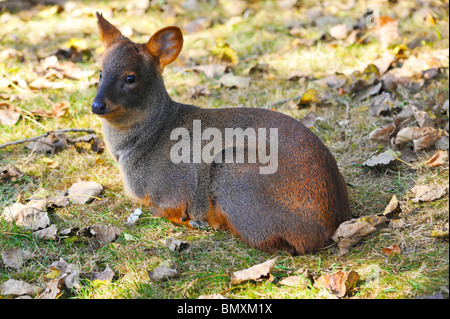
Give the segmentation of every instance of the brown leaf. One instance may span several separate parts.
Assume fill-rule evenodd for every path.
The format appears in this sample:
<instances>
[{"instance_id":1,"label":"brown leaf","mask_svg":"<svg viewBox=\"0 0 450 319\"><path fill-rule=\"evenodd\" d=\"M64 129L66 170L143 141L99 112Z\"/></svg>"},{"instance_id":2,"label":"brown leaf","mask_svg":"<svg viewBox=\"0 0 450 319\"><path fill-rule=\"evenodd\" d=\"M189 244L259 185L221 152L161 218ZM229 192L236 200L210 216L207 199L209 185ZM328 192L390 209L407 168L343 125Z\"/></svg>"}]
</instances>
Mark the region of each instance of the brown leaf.
<instances>
[{"instance_id":1,"label":"brown leaf","mask_svg":"<svg viewBox=\"0 0 450 319\"><path fill-rule=\"evenodd\" d=\"M363 166L371 167L386 166L394 162L399 155L395 151L391 150L389 150L377 155L374 156L362 163Z\"/></svg>"},{"instance_id":2,"label":"brown leaf","mask_svg":"<svg viewBox=\"0 0 450 319\"><path fill-rule=\"evenodd\" d=\"M332 236L332 240L338 243L339 255L344 255L349 252L349 249L354 245L360 242L363 238L376 231L378 229L375 227L382 225L388 219L384 216L368 216L355 219L341 223Z\"/></svg>"},{"instance_id":3,"label":"brown leaf","mask_svg":"<svg viewBox=\"0 0 450 319\"><path fill-rule=\"evenodd\" d=\"M32 285L26 282L20 280L10 279L1 284L0 287L0 293L4 295L14 295L18 296L27 295L34 297L36 296L44 290L40 287L35 285Z\"/></svg>"},{"instance_id":4,"label":"brown leaf","mask_svg":"<svg viewBox=\"0 0 450 319\"><path fill-rule=\"evenodd\" d=\"M317 120L322 121L323 119L324 118L317 116L314 112L310 111L305 117L301 119L301 123L307 127L308 128L312 127Z\"/></svg>"},{"instance_id":5,"label":"brown leaf","mask_svg":"<svg viewBox=\"0 0 450 319\"><path fill-rule=\"evenodd\" d=\"M391 42L399 37L398 24L399 26L399 19L395 19L388 16L381 16L377 18L378 25L374 25L374 32L379 42L381 47L386 48Z\"/></svg>"},{"instance_id":6,"label":"brown leaf","mask_svg":"<svg viewBox=\"0 0 450 319\"><path fill-rule=\"evenodd\" d=\"M396 195L393 195L389 203L386 207L383 213L383 216L385 216L389 219L397 217L401 212L401 208L400 206L397 198Z\"/></svg>"},{"instance_id":7,"label":"brown leaf","mask_svg":"<svg viewBox=\"0 0 450 319\"><path fill-rule=\"evenodd\" d=\"M359 101L366 99L371 96L374 95L378 94L382 87L382 82L380 82L376 84L368 87L357 92L355 96L355 100L356 99Z\"/></svg>"},{"instance_id":8,"label":"brown leaf","mask_svg":"<svg viewBox=\"0 0 450 319\"><path fill-rule=\"evenodd\" d=\"M279 281L279 284L289 286L309 286L311 283L307 270L303 274L299 275L294 275L286 277Z\"/></svg>"},{"instance_id":9,"label":"brown leaf","mask_svg":"<svg viewBox=\"0 0 450 319\"><path fill-rule=\"evenodd\" d=\"M36 230L42 228L46 228L50 224L50 220L47 213L30 206L21 204L20 203L16 203L11 206L6 207L3 212L3 217L8 221L15 221L16 225L23 226L32 230Z\"/></svg>"},{"instance_id":10,"label":"brown leaf","mask_svg":"<svg viewBox=\"0 0 450 319\"><path fill-rule=\"evenodd\" d=\"M54 118L58 118L63 116L67 114L68 111L70 106L69 102L65 101L62 102L53 104L52 109L52 114Z\"/></svg>"},{"instance_id":11,"label":"brown leaf","mask_svg":"<svg viewBox=\"0 0 450 319\"><path fill-rule=\"evenodd\" d=\"M26 147L34 152L39 153L50 153L55 154L67 148L66 137L64 134L50 134L47 136L39 139L35 141L30 142Z\"/></svg>"},{"instance_id":12,"label":"brown leaf","mask_svg":"<svg viewBox=\"0 0 450 319\"><path fill-rule=\"evenodd\" d=\"M445 161L448 157L448 151L438 150L437 151L430 159L429 158L425 164L430 167L434 167L445 164Z\"/></svg>"},{"instance_id":13,"label":"brown leaf","mask_svg":"<svg viewBox=\"0 0 450 319\"><path fill-rule=\"evenodd\" d=\"M38 239L45 240L54 240L56 239L57 231L57 227L54 225L52 225L48 227L40 230L38 230L32 233L32 236Z\"/></svg>"},{"instance_id":14,"label":"brown leaf","mask_svg":"<svg viewBox=\"0 0 450 319\"><path fill-rule=\"evenodd\" d=\"M392 111L397 108L396 104L391 95L389 92L382 92L382 93L374 97L370 106L370 110L373 116L385 115L389 114Z\"/></svg>"},{"instance_id":15,"label":"brown leaf","mask_svg":"<svg viewBox=\"0 0 450 319\"><path fill-rule=\"evenodd\" d=\"M425 111L421 110L419 106L412 102L409 103L411 104L409 104L417 123L421 128L426 127L432 127L434 126L434 122Z\"/></svg>"},{"instance_id":16,"label":"brown leaf","mask_svg":"<svg viewBox=\"0 0 450 319\"><path fill-rule=\"evenodd\" d=\"M23 173L16 167L12 165L6 165L0 172L0 181L3 182L7 182L14 181L18 179L23 176Z\"/></svg>"},{"instance_id":17,"label":"brown leaf","mask_svg":"<svg viewBox=\"0 0 450 319\"><path fill-rule=\"evenodd\" d=\"M265 261L267 262L259 264L243 270L234 272L231 276L231 280L230 284L233 286L249 280L256 281L266 280L271 278L271 272L276 264L277 258L276 258Z\"/></svg>"},{"instance_id":18,"label":"brown leaf","mask_svg":"<svg viewBox=\"0 0 450 319\"><path fill-rule=\"evenodd\" d=\"M344 39L346 38L349 31L350 31L346 24L337 24L330 28L329 32L332 37L338 39Z\"/></svg>"},{"instance_id":19,"label":"brown leaf","mask_svg":"<svg viewBox=\"0 0 450 319\"><path fill-rule=\"evenodd\" d=\"M63 279L64 283L67 288L71 288L80 289L81 287L80 282L79 284L80 276L80 271L75 265L67 263L63 258L60 258L60 260L51 264L49 268L51 269L49 270L60 270L59 274L57 279Z\"/></svg>"},{"instance_id":20,"label":"brown leaf","mask_svg":"<svg viewBox=\"0 0 450 319\"><path fill-rule=\"evenodd\" d=\"M402 218L392 219L390 221L388 227L394 229L401 229L406 227L409 226L405 220L405 218L404 217L400 217Z\"/></svg>"},{"instance_id":21,"label":"brown leaf","mask_svg":"<svg viewBox=\"0 0 450 319\"><path fill-rule=\"evenodd\" d=\"M115 273L114 272L110 267L108 264L107 264L104 271L100 273L98 272L92 272L90 280L92 281L96 280L107 281L111 281L113 278Z\"/></svg>"},{"instance_id":22,"label":"brown leaf","mask_svg":"<svg viewBox=\"0 0 450 319\"><path fill-rule=\"evenodd\" d=\"M416 197L411 200L414 202L423 202L432 201L436 199L438 199L445 195L448 191L448 185L442 188L436 185L428 184L426 185L418 185L412 188L411 191L414 195Z\"/></svg>"},{"instance_id":23,"label":"brown leaf","mask_svg":"<svg viewBox=\"0 0 450 319\"><path fill-rule=\"evenodd\" d=\"M232 88L247 88L249 87L251 78L249 77L236 76L231 73L228 73L224 75L219 79L219 83L223 85L224 86Z\"/></svg>"},{"instance_id":24,"label":"brown leaf","mask_svg":"<svg viewBox=\"0 0 450 319\"><path fill-rule=\"evenodd\" d=\"M149 278L153 280L158 281L166 280L170 278L173 278L178 277L179 273L176 269L169 267L166 265L162 265L160 266L159 266L151 272L148 272Z\"/></svg>"},{"instance_id":25,"label":"brown leaf","mask_svg":"<svg viewBox=\"0 0 450 319\"><path fill-rule=\"evenodd\" d=\"M202 84L204 85L196 86L192 89L191 98L196 98L200 96L208 96L211 94L206 84Z\"/></svg>"},{"instance_id":26,"label":"brown leaf","mask_svg":"<svg viewBox=\"0 0 450 319\"><path fill-rule=\"evenodd\" d=\"M187 242L179 240L177 240L172 237L168 238L167 237L164 241L164 244L173 252L180 252L184 250L190 251L190 244Z\"/></svg>"},{"instance_id":27,"label":"brown leaf","mask_svg":"<svg viewBox=\"0 0 450 319\"><path fill-rule=\"evenodd\" d=\"M387 247L383 248L382 250L383 254L390 256L394 255L395 254L400 254L401 252L401 250L399 246L394 244L394 245Z\"/></svg>"},{"instance_id":28,"label":"brown leaf","mask_svg":"<svg viewBox=\"0 0 450 319\"><path fill-rule=\"evenodd\" d=\"M121 234L121 230L113 226L109 225L93 225L95 226L91 226L80 229L78 233L82 236L87 237L94 237L102 244L107 244L113 241Z\"/></svg>"},{"instance_id":29,"label":"brown leaf","mask_svg":"<svg viewBox=\"0 0 450 319\"><path fill-rule=\"evenodd\" d=\"M65 277L67 277L67 275L62 275L64 276L54 279L47 283L45 290L39 295L39 299L56 299L62 292L63 285L65 281Z\"/></svg>"},{"instance_id":30,"label":"brown leaf","mask_svg":"<svg viewBox=\"0 0 450 319\"><path fill-rule=\"evenodd\" d=\"M20 113L19 113L15 111L15 107L9 104L5 103L0 103L0 124L8 126L11 126L16 124L20 117Z\"/></svg>"},{"instance_id":31,"label":"brown leaf","mask_svg":"<svg viewBox=\"0 0 450 319\"><path fill-rule=\"evenodd\" d=\"M225 65L215 64L211 64L207 65L201 65L193 67L192 70L202 72L208 79L212 79L221 76L225 73L226 67Z\"/></svg>"},{"instance_id":32,"label":"brown leaf","mask_svg":"<svg viewBox=\"0 0 450 319\"><path fill-rule=\"evenodd\" d=\"M327 289L339 298L344 297L356 284L359 278L359 274L354 271L345 272L340 270L334 274L327 274L323 275L316 280L314 285L318 287L323 287Z\"/></svg>"},{"instance_id":33,"label":"brown leaf","mask_svg":"<svg viewBox=\"0 0 450 319\"><path fill-rule=\"evenodd\" d=\"M407 143L413 141L414 148L414 152L433 146L438 140L442 138L444 131L440 129L435 129L431 127L424 127L422 128L413 126L411 127L407 127L400 130L395 137L393 141L393 145L398 145Z\"/></svg>"},{"instance_id":34,"label":"brown leaf","mask_svg":"<svg viewBox=\"0 0 450 319\"><path fill-rule=\"evenodd\" d=\"M98 183L90 181L81 181L76 183L75 183L69 188L68 193L68 197L70 202L82 205L92 201L92 200L102 193L103 187Z\"/></svg>"},{"instance_id":35,"label":"brown leaf","mask_svg":"<svg viewBox=\"0 0 450 319\"><path fill-rule=\"evenodd\" d=\"M390 124L386 126L381 128L378 128L369 133L369 139L381 142L389 142L390 136L394 130L395 128L394 124Z\"/></svg>"},{"instance_id":36,"label":"brown leaf","mask_svg":"<svg viewBox=\"0 0 450 319\"><path fill-rule=\"evenodd\" d=\"M16 248L11 248L3 251L1 254L2 259L4 264L10 267L16 268L18 269L22 267L23 263L27 260L32 258L32 253L29 251Z\"/></svg>"},{"instance_id":37,"label":"brown leaf","mask_svg":"<svg viewBox=\"0 0 450 319\"><path fill-rule=\"evenodd\" d=\"M396 59L396 56L393 54L387 54L382 57L372 62L378 68L380 75L383 75L389 68Z\"/></svg>"}]
</instances>

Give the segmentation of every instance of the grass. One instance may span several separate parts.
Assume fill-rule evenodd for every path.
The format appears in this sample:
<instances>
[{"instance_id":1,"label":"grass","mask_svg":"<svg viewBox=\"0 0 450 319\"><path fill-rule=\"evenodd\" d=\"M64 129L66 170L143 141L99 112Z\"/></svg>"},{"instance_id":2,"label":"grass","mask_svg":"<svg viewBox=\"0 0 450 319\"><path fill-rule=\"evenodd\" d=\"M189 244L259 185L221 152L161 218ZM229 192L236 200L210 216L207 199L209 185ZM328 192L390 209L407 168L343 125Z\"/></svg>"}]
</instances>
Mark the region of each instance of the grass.
<instances>
[{"instance_id":1,"label":"grass","mask_svg":"<svg viewBox=\"0 0 450 319\"><path fill-rule=\"evenodd\" d=\"M366 138L373 129L386 124L385 118L370 116L368 110L371 100L359 101L328 92L336 102L325 106L290 111L284 104L276 105L277 110L300 119L311 110L323 118L312 129L332 151L344 176L349 183L349 194L354 217L382 213L393 194L398 195L408 227L400 229L385 228L367 237L344 256L337 256L335 248L295 257L279 253L273 282L245 283L231 288L229 284L231 273L275 257L248 246L224 231L186 229L152 216L146 207L137 223L130 227L123 226L127 216L140 205L124 196L117 166L106 153L79 152L73 147L48 157L59 163L56 168L50 168L40 155L29 151L23 144L0 149L1 166L14 163L26 176L12 183L0 184L0 207L10 205L19 198L26 199L39 189L64 190L77 180L92 180L104 185L102 197L108 201L79 206L71 205L51 212L52 221L61 229L68 227L80 228L96 224L113 224L124 231L115 242L101 247L95 241L76 236L62 236L53 241L36 240L28 231L0 218L0 251L11 247L27 249L33 252L33 258L17 271L0 263L0 283L12 278L43 285L50 264L62 258L75 265L84 273L103 270L107 264L116 272L112 282L98 282L82 279L81 290L67 289L60 298L88 299L105 298L195 298L205 294L221 293L229 299L268 298L292 299L335 298L327 290L311 286L288 287L279 284L281 278L307 270L314 277L340 270L354 270L361 276L350 297L378 299L413 298L441 292L448 299L448 239L432 238L430 234L434 227L448 221L448 196L432 202L413 204L410 190L414 185L432 182L441 185L448 183L448 163L433 169L421 164L435 153L433 148L420 152L414 169L400 162L395 168L376 171L362 167L361 163L372 155L388 148ZM143 42L158 28L171 24L181 25L200 16L208 16L216 22L211 28L185 35L185 44L181 57L165 70L164 78L169 93L176 101L208 107L268 107L277 101L300 95L311 87L320 90L312 81L301 82L285 80L292 71L300 70L317 79L334 72L349 72L362 68L382 54L378 41L346 47L321 40L310 46L298 45L289 33L286 21L306 18L305 9L315 4L307 2L299 9L281 9L272 1L251 1L249 17L230 18L222 8L202 3L196 11L185 10L174 18L153 8L143 16L133 16L123 1L95 1L95 6L88 1L74 2L78 9L57 14L54 7L36 7L18 12L0 14L0 20L4 22L0 36L0 50L17 49L17 56L0 62L0 73L17 80L16 85L3 88L1 93L17 96L10 103L23 110L21 120L14 126L0 126L0 143L38 135L51 130L68 127L93 129L100 134L100 121L90 113L89 107L95 95L95 86L85 87L85 80L67 80L72 86L66 89L21 90L19 79L29 82L33 79L40 57L46 57L72 38L85 38L93 58L77 64L84 69L96 71L100 69L101 46L92 12L97 9L106 12L115 11L112 20L119 28L129 26L134 29L133 40ZM210 53L219 37L238 53L239 63L231 68L234 74L241 75L255 61L269 64L269 74L252 76L249 89L228 89L200 74L180 71L183 61L192 60L199 64L209 63L213 59ZM421 47L422 51L448 47L448 35L438 40L433 37L441 25L421 26L414 19L402 18L401 31L406 34L432 36L433 44ZM404 100L415 98L423 102L442 93L448 98L448 68L437 81L431 81L419 94L403 96ZM160 282L150 281L147 273L162 263L175 263L180 273L178 278ZM53 103L63 101L70 102L69 115L55 119L40 118L30 115L31 110L50 110ZM162 243L168 236L187 241L191 244L190 252L172 253ZM191 99L191 88L206 83L212 95ZM394 244L400 246L402 254L385 256L381 249ZM356 18L362 5L359 1L355 8L339 15ZM312 28L306 33L312 37L320 30ZM175 8L181 12L181 2L175 1ZM343 102L344 98L351 104L347 111ZM338 123L347 119L349 124L342 126ZM34 12L31 18L27 18L29 12Z\"/></svg>"}]
</instances>

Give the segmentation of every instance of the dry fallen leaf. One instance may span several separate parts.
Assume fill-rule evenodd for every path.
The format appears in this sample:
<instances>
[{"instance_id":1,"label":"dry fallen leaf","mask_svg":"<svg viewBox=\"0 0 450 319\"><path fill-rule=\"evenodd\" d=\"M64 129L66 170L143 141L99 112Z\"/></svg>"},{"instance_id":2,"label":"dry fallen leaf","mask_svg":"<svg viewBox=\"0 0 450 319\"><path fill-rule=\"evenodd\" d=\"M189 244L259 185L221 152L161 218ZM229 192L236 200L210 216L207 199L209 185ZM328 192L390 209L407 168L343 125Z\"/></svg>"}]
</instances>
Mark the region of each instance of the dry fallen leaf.
<instances>
[{"instance_id":1,"label":"dry fallen leaf","mask_svg":"<svg viewBox=\"0 0 450 319\"><path fill-rule=\"evenodd\" d=\"M18 269L22 267L23 263L27 260L32 258L32 253L29 251L16 248L11 248L3 251L1 254L2 259L4 264L10 267L16 268Z\"/></svg>"},{"instance_id":2,"label":"dry fallen leaf","mask_svg":"<svg viewBox=\"0 0 450 319\"><path fill-rule=\"evenodd\" d=\"M224 75L219 79L219 83L223 85L224 86L232 88L234 87L239 88L248 88L250 83L251 78L249 77L236 76L231 73L228 73Z\"/></svg>"},{"instance_id":3,"label":"dry fallen leaf","mask_svg":"<svg viewBox=\"0 0 450 319\"><path fill-rule=\"evenodd\" d=\"M11 126L16 124L20 117L20 113L19 113L15 111L15 107L6 103L0 103L0 124L8 126Z\"/></svg>"},{"instance_id":4,"label":"dry fallen leaf","mask_svg":"<svg viewBox=\"0 0 450 319\"><path fill-rule=\"evenodd\" d=\"M396 135L394 140L394 144L397 145L404 144L413 141L414 147L414 152L416 152L434 145L438 140L442 138L444 131L440 129L435 129L431 127L425 127L421 128L412 126L401 129Z\"/></svg>"},{"instance_id":5,"label":"dry fallen leaf","mask_svg":"<svg viewBox=\"0 0 450 319\"><path fill-rule=\"evenodd\" d=\"M35 230L45 228L50 224L50 220L47 213L39 210L33 207L19 203L16 203L11 206L6 207L3 212L3 217L8 221L15 221L16 225L23 226L32 230Z\"/></svg>"},{"instance_id":6,"label":"dry fallen leaf","mask_svg":"<svg viewBox=\"0 0 450 319\"><path fill-rule=\"evenodd\" d=\"M394 130L395 128L394 124L390 124L384 127L378 128L369 133L369 139L372 140L382 142L389 142L390 136Z\"/></svg>"},{"instance_id":7,"label":"dry fallen leaf","mask_svg":"<svg viewBox=\"0 0 450 319\"><path fill-rule=\"evenodd\" d=\"M90 181L82 181L75 183L70 187L68 191L68 195L69 201L78 204L82 205L87 203L91 201L99 195L100 195L103 189L102 185L98 183Z\"/></svg>"},{"instance_id":8,"label":"dry fallen leaf","mask_svg":"<svg viewBox=\"0 0 450 319\"><path fill-rule=\"evenodd\" d=\"M23 176L23 173L16 167L12 165L8 165L1 169L0 174L0 181L3 182L9 182L14 181L18 179Z\"/></svg>"},{"instance_id":9,"label":"dry fallen leaf","mask_svg":"<svg viewBox=\"0 0 450 319\"><path fill-rule=\"evenodd\" d=\"M409 226L409 225L406 221L404 217L400 217L402 218L391 219L389 222L389 223L388 227L394 229L401 229Z\"/></svg>"},{"instance_id":10,"label":"dry fallen leaf","mask_svg":"<svg viewBox=\"0 0 450 319\"><path fill-rule=\"evenodd\" d=\"M38 239L45 240L54 240L56 239L57 231L57 227L54 225L52 225L48 227L40 230L38 230L32 233L32 236Z\"/></svg>"},{"instance_id":11,"label":"dry fallen leaf","mask_svg":"<svg viewBox=\"0 0 450 319\"><path fill-rule=\"evenodd\" d=\"M271 272L276 264L277 258L275 258L266 261L266 262L259 264L243 270L234 272L231 276L231 283L230 281L231 286L239 284L245 281L250 281L248 280L256 281L267 280L272 278Z\"/></svg>"},{"instance_id":12,"label":"dry fallen leaf","mask_svg":"<svg viewBox=\"0 0 450 319\"><path fill-rule=\"evenodd\" d=\"M445 164L445 161L448 157L448 152L443 150L437 150L437 151L430 159L429 158L425 164L428 166L433 167L434 167Z\"/></svg>"},{"instance_id":13,"label":"dry fallen leaf","mask_svg":"<svg viewBox=\"0 0 450 319\"><path fill-rule=\"evenodd\" d=\"M327 289L339 298L344 297L356 284L359 278L359 274L354 271L345 272L340 270L334 274L325 274L320 277L315 281L314 286L318 287L322 287Z\"/></svg>"},{"instance_id":14,"label":"dry fallen leaf","mask_svg":"<svg viewBox=\"0 0 450 319\"><path fill-rule=\"evenodd\" d=\"M318 92L314 89L308 89L303 95L299 103L299 105L302 105L314 103L319 103L321 100L321 98Z\"/></svg>"},{"instance_id":15,"label":"dry fallen leaf","mask_svg":"<svg viewBox=\"0 0 450 319\"><path fill-rule=\"evenodd\" d=\"M416 197L411 200L414 202L423 202L432 201L436 199L438 199L445 195L448 191L448 185L442 188L436 185L428 184L426 185L418 185L412 188L411 191L414 195Z\"/></svg>"},{"instance_id":16,"label":"dry fallen leaf","mask_svg":"<svg viewBox=\"0 0 450 319\"><path fill-rule=\"evenodd\" d=\"M186 242L179 240L177 240L172 237L168 238L167 237L164 241L165 246L166 246L173 252L180 252L185 250L189 251L190 249L190 244Z\"/></svg>"},{"instance_id":17,"label":"dry fallen leaf","mask_svg":"<svg viewBox=\"0 0 450 319\"><path fill-rule=\"evenodd\" d=\"M388 150L378 155L372 157L366 161L361 164L364 166L371 167L386 166L394 162L394 161L401 155L396 152L392 150Z\"/></svg>"},{"instance_id":18,"label":"dry fallen leaf","mask_svg":"<svg viewBox=\"0 0 450 319\"><path fill-rule=\"evenodd\" d=\"M93 272L90 277L91 282L92 281L96 280L107 281L111 281L113 278L115 273L114 272L110 267L108 264L107 264L103 272Z\"/></svg>"},{"instance_id":19,"label":"dry fallen leaf","mask_svg":"<svg viewBox=\"0 0 450 319\"><path fill-rule=\"evenodd\" d=\"M390 92L382 92L382 93L374 97L370 106L370 110L372 114L372 115L376 116L385 115L389 114L392 111L397 108L396 104Z\"/></svg>"},{"instance_id":20,"label":"dry fallen leaf","mask_svg":"<svg viewBox=\"0 0 450 319\"><path fill-rule=\"evenodd\" d=\"M91 226L80 229L78 233L82 236L87 237L94 237L102 244L107 244L113 241L121 234L121 230L113 226L109 225L93 225L95 226Z\"/></svg>"},{"instance_id":21,"label":"dry fallen leaf","mask_svg":"<svg viewBox=\"0 0 450 319\"><path fill-rule=\"evenodd\" d=\"M26 147L34 152L39 153L50 153L55 154L67 148L66 137L64 134L50 134L47 136L39 139L35 141L30 142Z\"/></svg>"},{"instance_id":22,"label":"dry fallen leaf","mask_svg":"<svg viewBox=\"0 0 450 319\"><path fill-rule=\"evenodd\" d=\"M397 217L401 212L402 211L397 198L396 195L393 195L389 203L386 207L383 213L383 216L385 216L389 219Z\"/></svg>"},{"instance_id":23,"label":"dry fallen leaf","mask_svg":"<svg viewBox=\"0 0 450 319\"><path fill-rule=\"evenodd\" d=\"M344 255L349 252L349 249L354 245L360 242L363 238L376 231L378 227L387 221L387 218L384 216L376 216L367 216L361 217L357 219L353 219L340 224L336 231L332 236L332 240L338 243L339 255Z\"/></svg>"},{"instance_id":24,"label":"dry fallen leaf","mask_svg":"<svg viewBox=\"0 0 450 319\"><path fill-rule=\"evenodd\" d=\"M416 105L416 103L410 102L410 104L409 104L417 123L421 128L426 127L433 127L434 125L434 121L429 117L428 113L422 110L421 110L419 105Z\"/></svg>"},{"instance_id":25,"label":"dry fallen leaf","mask_svg":"<svg viewBox=\"0 0 450 319\"><path fill-rule=\"evenodd\" d=\"M447 223L441 226L440 225L435 227L431 234L432 237L443 238L448 238L449 236L449 222L447 222Z\"/></svg>"},{"instance_id":26,"label":"dry fallen leaf","mask_svg":"<svg viewBox=\"0 0 450 319\"><path fill-rule=\"evenodd\" d=\"M204 85L196 86L194 87L191 92L191 98L196 98L200 96L208 96L211 94L208 88L207 84L202 84Z\"/></svg>"},{"instance_id":27,"label":"dry fallen leaf","mask_svg":"<svg viewBox=\"0 0 450 319\"><path fill-rule=\"evenodd\" d=\"M279 281L279 284L289 286L306 286L304 287L311 285L310 275L309 275L307 270L300 275L294 275L286 277Z\"/></svg>"},{"instance_id":28,"label":"dry fallen leaf","mask_svg":"<svg viewBox=\"0 0 450 319\"><path fill-rule=\"evenodd\" d=\"M383 254L390 256L394 255L395 254L400 254L401 252L401 250L399 246L394 244L394 245L387 247L383 248L382 250Z\"/></svg>"},{"instance_id":29,"label":"dry fallen leaf","mask_svg":"<svg viewBox=\"0 0 450 319\"><path fill-rule=\"evenodd\" d=\"M66 115L70 107L70 106L69 102L65 101L61 101L63 102L53 104L52 109L52 114L54 118L58 118L63 116Z\"/></svg>"},{"instance_id":30,"label":"dry fallen leaf","mask_svg":"<svg viewBox=\"0 0 450 319\"><path fill-rule=\"evenodd\" d=\"M166 265L161 265L154 269L151 273L149 270L148 274L150 279L157 281L166 280L170 278L174 278L178 276L180 274L177 270Z\"/></svg>"},{"instance_id":31,"label":"dry fallen leaf","mask_svg":"<svg viewBox=\"0 0 450 319\"><path fill-rule=\"evenodd\" d=\"M47 283L45 288L43 292L39 295L39 299L57 299L60 294L62 293L63 285L65 281L66 275L61 276L63 277L56 278Z\"/></svg>"},{"instance_id":32,"label":"dry fallen leaf","mask_svg":"<svg viewBox=\"0 0 450 319\"><path fill-rule=\"evenodd\" d=\"M71 288L80 289L81 287L80 282L79 284L80 276L80 272L78 268L74 265L73 264L69 264L62 258L60 258L60 260L51 264L49 268L51 271L58 270L60 271L57 278L58 279L64 278L64 283L67 288Z\"/></svg>"},{"instance_id":33,"label":"dry fallen leaf","mask_svg":"<svg viewBox=\"0 0 450 319\"><path fill-rule=\"evenodd\" d=\"M343 24L337 24L330 28L329 32L332 37L338 39L344 39L346 38L349 31L350 31L347 25Z\"/></svg>"},{"instance_id":34,"label":"dry fallen leaf","mask_svg":"<svg viewBox=\"0 0 450 319\"><path fill-rule=\"evenodd\" d=\"M374 32L379 42L381 47L386 48L389 44L391 42L399 37L398 24L399 26L399 19L392 18L388 16L379 16L374 26Z\"/></svg>"},{"instance_id":35,"label":"dry fallen leaf","mask_svg":"<svg viewBox=\"0 0 450 319\"><path fill-rule=\"evenodd\" d=\"M42 288L36 285L32 285L26 282L20 280L10 279L1 284L0 287L0 293L3 295L13 295L17 296L28 295L32 297L34 297L41 293L43 290Z\"/></svg>"},{"instance_id":36,"label":"dry fallen leaf","mask_svg":"<svg viewBox=\"0 0 450 319\"><path fill-rule=\"evenodd\" d=\"M315 123L317 121L323 121L323 118L318 116L313 112L311 110L306 116L301 119L301 123L307 127L308 128L312 127Z\"/></svg>"},{"instance_id":37,"label":"dry fallen leaf","mask_svg":"<svg viewBox=\"0 0 450 319\"><path fill-rule=\"evenodd\" d=\"M221 76L225 73L226 67L225 65L217 64L210 64L208 65L199 65L192 68L192 70L202 72L208 79L212 79Z\"/></svg>"}]
</instances>

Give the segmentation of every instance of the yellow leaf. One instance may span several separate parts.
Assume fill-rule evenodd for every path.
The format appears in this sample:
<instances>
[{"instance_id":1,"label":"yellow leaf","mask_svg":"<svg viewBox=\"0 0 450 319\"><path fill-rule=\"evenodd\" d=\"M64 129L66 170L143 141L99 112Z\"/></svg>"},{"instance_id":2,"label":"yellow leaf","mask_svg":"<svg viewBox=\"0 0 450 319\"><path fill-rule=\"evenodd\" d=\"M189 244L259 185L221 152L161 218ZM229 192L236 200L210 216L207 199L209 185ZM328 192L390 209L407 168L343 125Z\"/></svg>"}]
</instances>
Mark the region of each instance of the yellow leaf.
<instances>
[{"instance_id":1,"label":"yellow leaf","mask_svg":"<svg viewBox=\"0 0 450 319\"><path fill-rule=\"evenodd\" d=\"M53 270L49 273L44 276L46 278L50 279L54 279L58 278L58 277L60 274L61 270L59 269L55 269Z\"/></svg>"},{"instance_id":2,"label":"yellow leaf","mask_svg":"<svg viewBox=\"0 0 450 319\"><path fill-rule=\"evenodd\" d=\"M434 26L436 24L435 20L432 15L431 13L428 13L425 19L425 24L428 26Z\"/></svg>"},{"instance_id":3,"label":"yellow leaf","mask_svg":"<svg viewBox=\"0 0 450 319\"><path fill-rule=\"evenodd\" d=\"M78 51L83 51L88 49L88 45L86 40L84 39L72 38L64 45L68 48L72 48Z\"/></svg>"},{"instance_id":4,"label":"yellow leaf","mask_svg":"<svg viewBox=\"0 0 450 319\"><path fill-rule=\"evenodd\" d=\"M53 169L58 167L59 166L59 162L49 158L45 157L44 157L40 160L47 164L47 168L48 167Z\"/></svg>"},{"instance_id":5,"label":"yellow leaf","mask_svg":"<svg viewBox=\"0 0 450 319\"><path fill-rule=\"evenodd\" d=\"M216 46L211 50L211 54L212 54L218 57L219 59L232 64L235 65L238 63L239 59L237 54L235 50L230 47L228 43L224 42L220 39L216 39Z\"/></svg>"},{"instance_id":6,"label":"yellow leaf","mask_svg":"<svg viewBox=\"0 0 450 319\"><path fill-rule=\"evenodd\" d=\"M393 50L394 55L395 53L396 59L407 58L409 54L408 49L408 47L404 44L399 44L401 45L397 45Z\"/></svg>"},{"instance_id":7,"label":"yellow leaf","mask_svg":"<svg viewBox=\"0 0 450 319\"><path fill-rule=\"evenodd\" d=\"M312 89L310 89L304 93L299 103L299 104L318 103L320 102L320 98L319 94L316 90Z\"/></svg>"}]
</instances>

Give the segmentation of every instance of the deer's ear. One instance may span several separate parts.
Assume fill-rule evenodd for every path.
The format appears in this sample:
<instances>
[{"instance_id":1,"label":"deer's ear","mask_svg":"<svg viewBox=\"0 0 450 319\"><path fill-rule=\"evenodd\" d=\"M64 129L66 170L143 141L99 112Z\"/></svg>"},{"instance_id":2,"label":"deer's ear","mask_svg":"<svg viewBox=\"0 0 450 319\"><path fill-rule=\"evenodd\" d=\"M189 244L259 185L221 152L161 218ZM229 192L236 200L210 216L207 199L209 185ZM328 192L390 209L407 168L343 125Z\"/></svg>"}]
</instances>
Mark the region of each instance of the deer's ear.
<instances>
[{"instance_id":1,"label":"deer's ear","mask_svg":"<svg viewBox=\"0 0 450 319\"><path fill-rule=\"evenodd\" d=\"M103 15L98 12L96 12L98 26L99 28L101 39L105 47L107 47L111 45L117 37L122 36L121 32L114 26L103 17Z\"/></svg>"},{"instance_id":2,"label":"deer's ear","mask_svg":"<svg viewBox=\"0 0 450 319\"><path fill-rule=\"evenodd\" d=\"M171 26L162 29L156 32L146 44L147 49L148 49L152 56L158 60L161 68L163 68L175 60L181 51L183 44L183 38L181 30L177 27Z\"/></svg>"}]
</instances>

